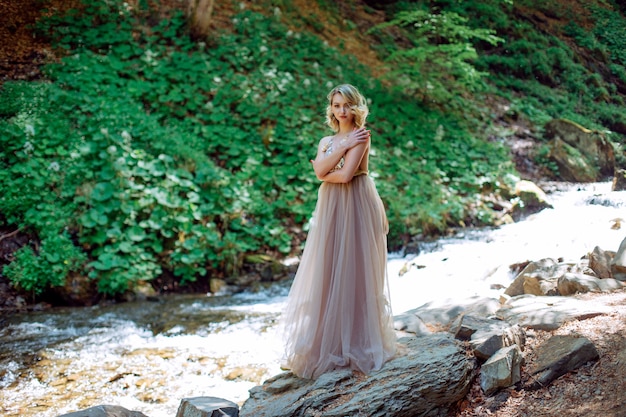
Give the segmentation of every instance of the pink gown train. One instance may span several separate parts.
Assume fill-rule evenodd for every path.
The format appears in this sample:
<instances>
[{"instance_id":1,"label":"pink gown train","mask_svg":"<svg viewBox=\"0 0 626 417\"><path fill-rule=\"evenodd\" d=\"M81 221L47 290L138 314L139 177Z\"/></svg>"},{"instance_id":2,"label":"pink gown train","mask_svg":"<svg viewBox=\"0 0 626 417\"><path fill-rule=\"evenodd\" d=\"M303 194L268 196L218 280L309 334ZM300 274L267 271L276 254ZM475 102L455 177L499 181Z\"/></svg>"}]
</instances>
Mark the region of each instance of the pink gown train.
<instances>
[{"instance_id":1,"label":"pink gown train","mask_svg":"<svg viewBox=\"0 0 626 417\"><path fill-rule=\"evenodd\" d=\"M359 172L347 184L322 183L319 189L317 203L299 266L291 288L282 321L285 345L284 367L303 378L315 378L327 371L339 367L349 367L367 374L378 369L395 354L396 339L393 327L386 270L387 256L387 235L388 227L384 207L373 182L366 172Z\"/></svg>"}]
</instances>

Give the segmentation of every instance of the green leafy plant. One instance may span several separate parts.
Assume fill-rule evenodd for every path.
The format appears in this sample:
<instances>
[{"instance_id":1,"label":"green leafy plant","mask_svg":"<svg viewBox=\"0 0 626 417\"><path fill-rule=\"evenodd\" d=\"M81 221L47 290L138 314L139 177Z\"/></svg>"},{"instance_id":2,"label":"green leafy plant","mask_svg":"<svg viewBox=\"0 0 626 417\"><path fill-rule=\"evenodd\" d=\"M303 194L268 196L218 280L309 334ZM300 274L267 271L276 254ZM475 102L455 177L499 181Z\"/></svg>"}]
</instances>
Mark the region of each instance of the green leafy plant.
<instances>
[{"instance_id":1,"label":"green leafy plant","mask_svg":"<svg viewBox=\"0 0 626 417\"><path fill-rule=\"evenodd\" d=\"M4 267L3 274L7 276L11 282L19 288L37 295L48 288L53 287L63 286L68 275L73 271L80 271L87 257L73 243L66 232L60 235L44 237L38 247L24 246L15 253L15 260L8 265Z\"/></svg>"},{"instance_id":2,"label":"green leafy plant","mask_svg":"<svg viewBox=\"0 0 626 417\"><path fill-rule=\"evenodd\" d=\"M283 256L300 250L292 234L307 223L315 205L318 183L308 161L315 155L318 140L329 133L323 124L324 97L334 85L345 82L357 85L371 102L370 128L373 133L371 170L390 218L390 248L398 248L411 234L437 234L471 217L471 202L486 182L494 182L511 169L502 145L481 140L457 116L443 113L377 81L364 66L310 34L294 32L273 18L246 10L233 18L232 29L203 43L191 40L183 13L175 12L163 19L148 7L129 8L121 1L89 3L63 16L53 16L41 22L40 33L51 38L55 46L66 51L62 59L45 67L45 82L5 82L0 93L0 185L5 192L0 198L0 209L7 225L27 230L44 244L50 236L67 234L70 246L46 243L45 253L59 251L78 273L90 276L103 294L116 295L166 273L177 277L180 284L239 273L247 253L265 252ZM23 287L32 289L61 284L69 269L59 271L53 281L39 276L45 259L34 248L26 248L7 269ZM467 34L450 34L450 39L469 39Z\"/></svg>"},{"instance_id":3,"label":"green leafy plant","mask_svg":"<svg viewBox=\"0 0 626 417\"><path fill-rule=\"evenodd\" d=\"M456 95L479 88L481 79L487 73L480 73L472 63L478 56L472 42L483 41L493 45L503 41L489 29L475 29L467 25L468 19L454 12L442 11L438 13L420 9L400 12L390 21L377 26L378 30L393 26L408 28L409 38L413 43L410 47L393 52L387 59L392 67L388 77L398 80L399 86L424 100L444 103L450 100Z\"/></svg>"}]
</instances>

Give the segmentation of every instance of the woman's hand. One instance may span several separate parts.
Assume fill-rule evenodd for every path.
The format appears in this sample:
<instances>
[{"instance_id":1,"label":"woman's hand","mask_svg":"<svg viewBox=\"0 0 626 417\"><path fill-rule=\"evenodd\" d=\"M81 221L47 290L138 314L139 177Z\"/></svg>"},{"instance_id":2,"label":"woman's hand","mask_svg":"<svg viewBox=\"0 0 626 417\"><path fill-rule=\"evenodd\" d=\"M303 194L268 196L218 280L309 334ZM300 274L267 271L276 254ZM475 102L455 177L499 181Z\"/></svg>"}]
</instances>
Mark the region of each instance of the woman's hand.
<instances>
[{"instance_id":1,"label":"woman's hand","mask_svg":"<svg viewBox=\"0 0 626 417\"><path fill-rule=\"evenodd\" d=\"M356 129L356 128L342 139L341 138L340 145L343 146L346 151L360 144L365 143L369 140L371 135L369 130L368 130L363 127Z\"/></svg>"}]
</instances>

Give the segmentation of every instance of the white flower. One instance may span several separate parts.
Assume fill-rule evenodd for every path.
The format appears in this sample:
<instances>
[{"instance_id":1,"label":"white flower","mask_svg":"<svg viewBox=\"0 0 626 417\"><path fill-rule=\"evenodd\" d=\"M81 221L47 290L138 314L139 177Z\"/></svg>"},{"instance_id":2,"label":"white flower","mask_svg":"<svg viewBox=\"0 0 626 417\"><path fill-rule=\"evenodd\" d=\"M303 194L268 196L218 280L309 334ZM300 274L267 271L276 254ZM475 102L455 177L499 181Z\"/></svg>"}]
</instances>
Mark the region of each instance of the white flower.
<instances>
[{"instance_id":1,"label":"white flower","mask_svg":"<svg viewBox=\"0 0 626 417\"><path fill-rule=\"evenodd\" d=\"M35 130L33 125L31 124L26 124L24 128L27 135L34 136L35 134Z\"/></svg>"},{"instance_id":2,"label":"white flower","mask_svg":"<svg viewBox=\"0 0 626 417\"><path fill-rule=\"evenodd\" d=\"M115 153L117 149L116 146L112 145L107 148L107 152L110 154L114 154Z\"/></svg>"},{"instance_id":3,"label":"white flower","mask_svg":"<svg viewBox=\"0 0 626 417\"><path fill-rule=\"evenodd\" d=\"M101 128L100 132L104 135L107 136L108 136L109 133L107 128Z\"/></svg>"},{"instance_id":4,"label":"white flower","mask_svg":"<svg viewBox=\"0 0 626 417\"><path fill-rule=\"evenodd\" d=\"M282 13L279 7L275 7L274 10L274 16L276 17L280 17Z\"/></svg>"},{"instance_id":5,"label":"white flower","mask_svg":"<svg viewBox=\"0 0 626 417\"><path fill-rule=\"evenodd\" d=\"M293 35L293 31L292 30L288 30L286 33L286 34L287 37L291 37Z\"/></svg>"},{"instance_id":6,"label":"white flower","mask_svg":"<svg viewBox=\"0 0 626 417\"><path fill-rule=\"evenodd\" d=\"M122 138L126 141L130 141L132 138L130 134L125 130L121 132L121 134Z\"/></svg>"},{"instance_id":7,"label":"white flower","mask_svg":"<svg viewBox=\"0 0 626 417\"><path fill-rule=\"evenodd\" d=\"M217 76L213 78L213 81L217 84L221 83L222 81L223 80L219 77Z\"/></svg>"},{"instance_id":8,"label":"white flower","mask_svg":"<svg viewBox=\"0 0 626 417\"><path fill-rule=\"evenodd\" d=\"M49 164L48 169L49 170L57 172L59 171L60 167L58 163L59 162L54 161Z\"/></svg>"},{"instance_id":9,"label":"white flower","mask_svg":"<svg viewBox=\"0 0 626 417\"><path fill-rule=\"evenodd\" d=\"M277 74L277 69L275 68L269 68L271 69L263 70L263 75L267 78L275 78Z\"/></svg>"},{"instance_id":10,"label":"white flower","mask_svg":"<svg viewBox=\"0 0 626 417\"><path fill-rule=\"evenodd\" d=\"M246 8L246 4L244 2L240 2L242 3L239 3L239 6L240 10L244 10Z\"/></svg>"},{"instance_id":11,"label":"white flower","mask_svg":"<svg viewBox=\"0 0 626 417\"><path fill-rule=\"evenodd\" d=\"M158 55L157 53L152 51L148 48L144 53L144 57L142 59L148 64L153 66L158 64L157 63L155 59Z\"/></svg>"},{"instance_id":12,"label":"white flower","mask_svg":"<svg viewBox=\"0 0 626 417\"><path fill-rule=\"evenodd\" d=\"M25 153L28 154L34 150L34 146L33 145L30 141L26 141L24 144L23 148Z\"/></svg>"},{"instance_id":13,"label":"white flower","mask_svg":"<svg viewBox=\"0 0 626 417\"><path fill-rule=\"evenodd\" d=\"M259 49L261 53L264 53L268 51L269 49L264 45L262 45Z\"/></svg>"},{"instance_id":14,"label":"white flower","mask_svg":"<svg viewBox=\"0 0 626 417\"><path fill-rule=\"evenodd\" d=\"M311 84L311 82L308 78L303 80L303 84L305 87L309 87Z\"/></svg>"}]
</instances>

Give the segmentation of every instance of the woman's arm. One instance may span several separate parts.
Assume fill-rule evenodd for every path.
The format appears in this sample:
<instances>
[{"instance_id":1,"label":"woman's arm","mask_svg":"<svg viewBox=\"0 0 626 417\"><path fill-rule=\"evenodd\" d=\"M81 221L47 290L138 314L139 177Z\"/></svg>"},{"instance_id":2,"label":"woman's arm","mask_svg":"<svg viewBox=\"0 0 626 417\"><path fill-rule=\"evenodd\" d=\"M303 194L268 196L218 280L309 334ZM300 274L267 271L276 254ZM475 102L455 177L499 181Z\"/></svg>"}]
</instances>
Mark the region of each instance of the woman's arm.
<instances>
[{"instance_id":1,"label":"woman's arm","mask_svg":"<svg viewBox=\"0 0 626 417\"><path fill-rule=\"evenodd\" d=\"M317 154L315 160L311 160L315 172L318 179L322 180L338 164L340 160L347 152L360 144L366 143L370 137L370 132L364 128L360 128L355 130L339 141L335 140L332 144L330 152L328 148L331 137L325 137L319 142Z\"/></svg>"},{"instance_id":2,"label":"woman's arm","mask_svg":"<svg viewBox=\"0 0 626 417\"><path fill-rule=\"evenodd\" d=\"M321 178L322 181L334 183L346 183L352 180L365 154L369 149L369 143L361 143L352 148L345 154L343 167L327 174Z\"/></svg>"},{"instance_id":3,"label":"woman's arm","mask_svg":"<svg viewBox=\"0 0 626 417\"><path fill-rule=\"evenodd\" d=\"M324 137L319 143L317 154L315 160L311 160L317 178L321 180L324 175L328 174L339 162L341 158L345 153L347 149L343 149L343 144L332 144L332 149L329 149L329 142L333 139L330 137Z\"/></svg>"}]
</instances>

